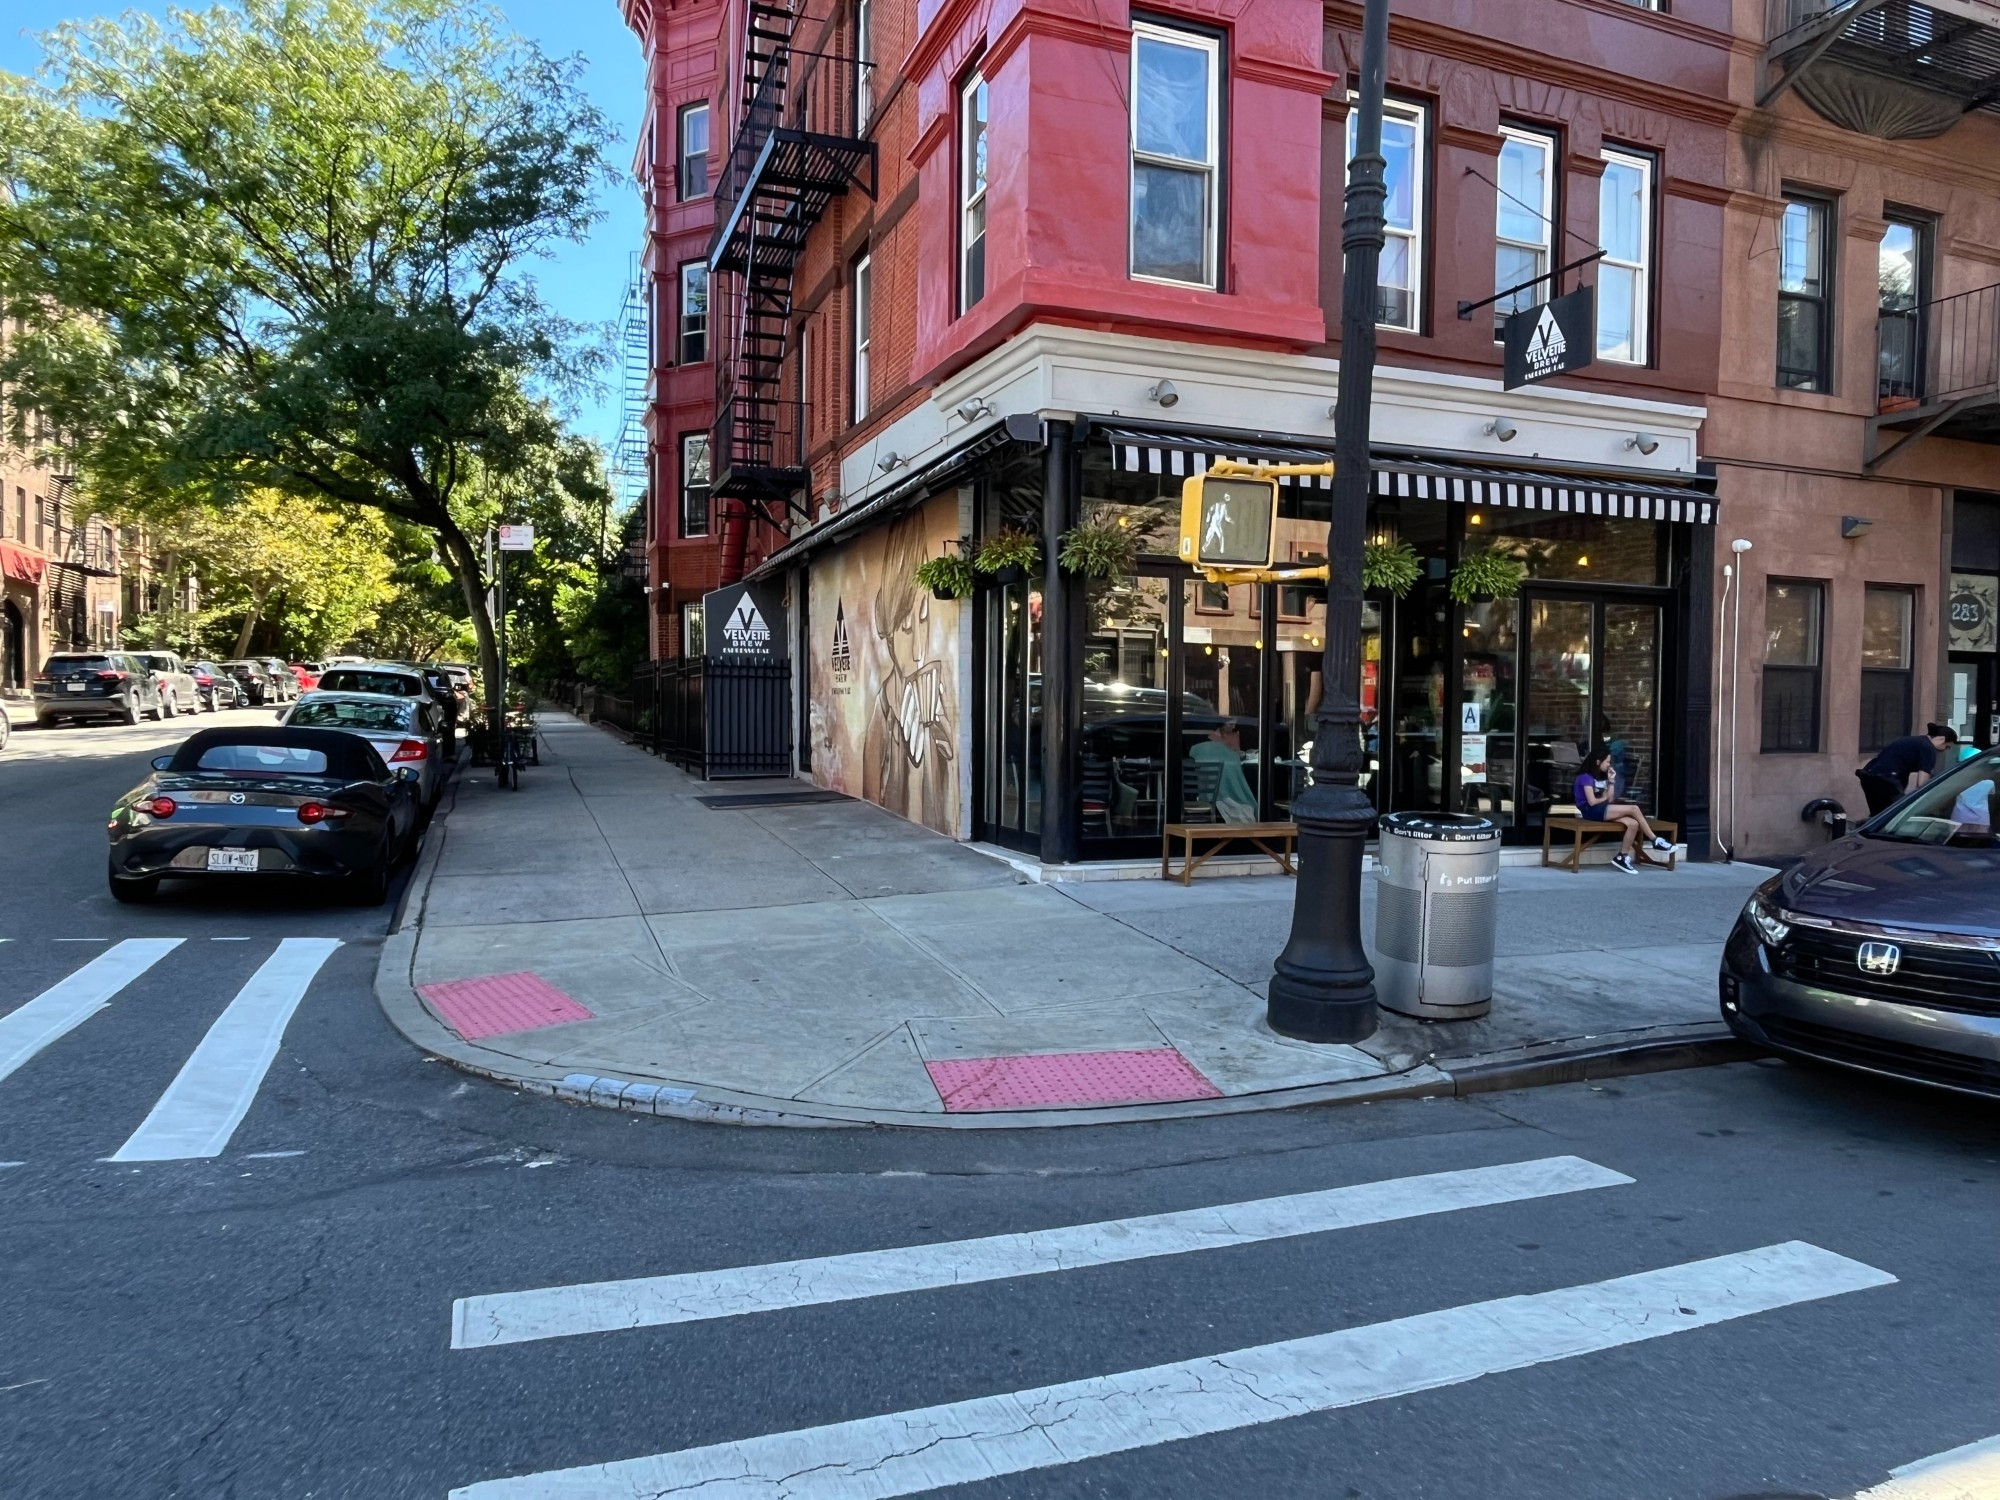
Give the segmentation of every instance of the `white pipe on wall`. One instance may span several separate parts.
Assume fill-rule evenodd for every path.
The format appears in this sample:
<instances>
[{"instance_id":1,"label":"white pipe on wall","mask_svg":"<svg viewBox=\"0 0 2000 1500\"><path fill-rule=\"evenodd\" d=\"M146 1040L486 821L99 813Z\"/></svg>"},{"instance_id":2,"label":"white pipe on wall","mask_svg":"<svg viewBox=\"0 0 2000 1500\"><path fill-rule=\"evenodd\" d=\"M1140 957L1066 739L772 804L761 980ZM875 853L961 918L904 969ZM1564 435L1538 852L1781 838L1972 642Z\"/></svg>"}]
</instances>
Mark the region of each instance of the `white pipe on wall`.
<instances>
[{"instance_id":1,"label":"white pipe on wall","mask_svg":"<svg viewBox=\"0 0 2000 1500\"><path fill-rule=\"evenodd\" d=\"M1727 637L1719 625L1728 616L1735 570L1732 563L1723 566L1723 587L1718 614L1716 637L1716 668L1714 681L1719 691L1722 682L1727 654ZM1716 780L1716 794L1713 800L1716 824L1724 823L1723 799L1721 795L1724 760L1725 716L1719 711L1714 716L1714 768ZM1734 829L1729 828L1726 839L1719 828L1715 840L1721 846L1725 862L1733 861Z\"/></svg>"},{"instance_id":2,"label":"white pipe on wall","mask_svg":"<svg viewBox=\"0 0 2000 1500\"><path fill-rule=\"evenodd\" d=\"M1732 849L1738 841L1736 796L1737 764L1740 747L1739 727L1740 665L1740 625L1741 603L1745 585L1743 574L1743 557L1754 546L1748 539L1738 538L1731 543L1738 567L1732 615L1730 740L1728 797L1729 807L1730 845Z\"/></svg>"}]
</instances>

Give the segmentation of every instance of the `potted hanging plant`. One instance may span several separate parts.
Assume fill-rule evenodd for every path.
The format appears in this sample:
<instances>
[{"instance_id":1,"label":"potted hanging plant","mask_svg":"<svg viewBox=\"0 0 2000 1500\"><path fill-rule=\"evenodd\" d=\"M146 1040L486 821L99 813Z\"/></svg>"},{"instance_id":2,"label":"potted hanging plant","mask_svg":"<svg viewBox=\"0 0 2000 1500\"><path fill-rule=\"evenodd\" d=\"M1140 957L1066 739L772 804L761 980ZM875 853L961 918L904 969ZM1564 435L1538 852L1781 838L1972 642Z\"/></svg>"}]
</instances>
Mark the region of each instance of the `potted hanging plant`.
<instances>
[{"instance_id":1,"label":"potted hanging plant","mask_svg":"<svg viewBox=\"0 0 2000 1500\"><path fill-rule=\"evenodd\" d=\"M1137 542L1128 525L1116 520L1099 519L1082 522L1063 534L1058 560L1064 570L1088 578L1107 581L1132 573L1137 554Z\"/></svg>"},{"instance_id":2,"label":"potted hanging plant","mask_svg":"<svg viewBox=\"0 0 2000 1500\"><path fill-rule=\"evenodd\" d=\"M1515 597L1527 574L1527 568L1512 555L1497 546L1465 554L1450 578L1450 596L1461 605L1483 598L1505 600Z\"/></svg>"},{"instance_id":3,"label":"potted hanging plant","mask_svg":"<svg viewBox=\"0 0 2000 1500\"><path fill-rule=\"evenodd\" d=\"M926 589L939 601L951 601L971 595L978 580L971 564L962 553L947 553L921 561L914 571L914 581L918 587Z\"/></svg>"},{"instance_id":4,"label":"potted hanging plant","mask_svg":"<svg viewBox=\"0 0 2000 1500\"><path fill-rule=\"evenodd\" d=\"M1362 573L1364 589L1385 592L1399 599L1405 597L1422 572L1422 565L1412 546L1406 541L1385 542L1368 542L1364 549Z\"/></svg>"},{"instance_id":5,"label":"potted hanging plant","mask_svg":"<svg viewBox=\"0 0 2000 1500\"><path fill-rule=\"evenodd\" d=\"M974 560L974 567L1003 588L1020 582L1041 566L1041 543L1033 533L1021 528L1009 526L1001 529L983 541Z\"/></svg>"}]
</instances>

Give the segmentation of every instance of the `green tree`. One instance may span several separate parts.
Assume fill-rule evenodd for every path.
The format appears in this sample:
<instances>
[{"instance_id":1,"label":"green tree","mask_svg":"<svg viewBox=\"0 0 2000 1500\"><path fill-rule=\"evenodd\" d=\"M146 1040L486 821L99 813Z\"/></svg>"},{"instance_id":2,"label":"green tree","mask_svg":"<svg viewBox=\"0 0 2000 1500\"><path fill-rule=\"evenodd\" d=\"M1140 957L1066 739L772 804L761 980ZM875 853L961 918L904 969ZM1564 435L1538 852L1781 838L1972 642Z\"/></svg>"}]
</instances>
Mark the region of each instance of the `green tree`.
<instances>
[{"instance_id":1,"label":"green tree","mask_svg":"<svg viewBox=\"0 0 2000 1500\"><path fill-rule=\"evenodd\" d=\"M172 11L166 25L141 15L60 27L44 38L45 64L34 80L0 74L0 313L18 324L0 359L8 433L22 443L53 426L99 507L137 516L233 502L263 490L379 513L426 533L459 593L489 673L495 652L476 537L494 496L561 442L558 424L531 387L561 392L587 373L577 334L544 307L528 267L557 241L581 237L593 220L592 191L606 176L607 123L580 91L581 60L555 60L505 30L494 11L448 0L242 0L204 12Z\"/></svg>"}]
</instances>

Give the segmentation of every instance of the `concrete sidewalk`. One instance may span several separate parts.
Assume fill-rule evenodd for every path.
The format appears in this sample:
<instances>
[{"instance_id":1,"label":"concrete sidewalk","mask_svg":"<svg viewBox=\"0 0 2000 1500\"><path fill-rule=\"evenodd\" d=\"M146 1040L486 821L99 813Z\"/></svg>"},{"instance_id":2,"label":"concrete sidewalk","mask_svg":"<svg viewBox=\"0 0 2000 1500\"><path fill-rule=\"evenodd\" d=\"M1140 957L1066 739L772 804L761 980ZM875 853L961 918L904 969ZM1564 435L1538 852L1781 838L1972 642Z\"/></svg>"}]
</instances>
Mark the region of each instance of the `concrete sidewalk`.
<instances>
[{"instance_id":1,"label":"concrete sidewalk","mask_svg":"<svg viewBox=\"0 0 2000 1500\"><path fill-rule=\"evenodd\" d=\"M1714 978L1723 937L1761 869L1697 865L1666 872L1503 870L1495 1003L1488 1019L1431 1025L1392 1016L1361 1046L1313 1046L1278 1037L1263 1026L1263 985L1289 928L1293 883L1278 879L1028 885L1007 865L882 812L793 782L698 782L609 734L560 715L542 716L543 760L509 793L477 774L462 779L385 951L377 990L390 1017L416 1044L465 1069L568 1098L647 1112L762 1122L1002 1126L1152 1118L1360 1098L1467 1091L1740 1057L1716 1016Z\"/></svg>"}]
</instances>

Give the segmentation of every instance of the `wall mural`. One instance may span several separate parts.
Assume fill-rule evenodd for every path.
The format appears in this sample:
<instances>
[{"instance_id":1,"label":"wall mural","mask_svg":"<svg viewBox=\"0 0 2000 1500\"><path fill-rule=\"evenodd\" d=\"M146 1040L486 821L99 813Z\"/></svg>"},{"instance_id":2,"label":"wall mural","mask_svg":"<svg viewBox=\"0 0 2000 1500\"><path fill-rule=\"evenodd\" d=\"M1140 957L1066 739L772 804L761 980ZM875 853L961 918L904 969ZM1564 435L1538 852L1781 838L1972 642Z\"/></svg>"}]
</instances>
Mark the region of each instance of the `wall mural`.
<instances>
[{"instance_id":1,"label":"wall mural","mask_svg":"<svg viewBox=\"0 0 2000 1500\"><path fill-rule=\"evenodd\" d=\"M959 602L940 602L911 580L914 568L959 535L959 501L947 493L814 562L810 588L812 768L817 783L868 800L950 837L958 830L961 691L958 676Z\"/></svg>"}]
</instances>

